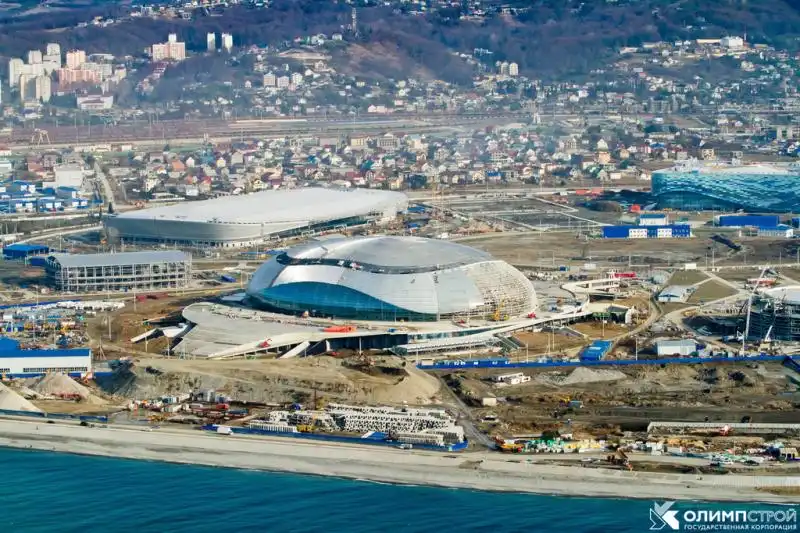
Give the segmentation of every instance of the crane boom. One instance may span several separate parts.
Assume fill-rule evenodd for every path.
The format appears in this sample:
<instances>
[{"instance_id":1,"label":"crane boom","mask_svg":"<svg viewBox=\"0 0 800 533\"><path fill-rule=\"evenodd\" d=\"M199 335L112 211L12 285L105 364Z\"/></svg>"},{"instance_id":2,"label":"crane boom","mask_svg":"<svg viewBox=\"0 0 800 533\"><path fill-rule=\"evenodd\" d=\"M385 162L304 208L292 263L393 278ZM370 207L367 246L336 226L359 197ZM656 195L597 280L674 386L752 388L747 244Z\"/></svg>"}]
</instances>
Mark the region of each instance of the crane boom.
<instances>
[{"instance_id":1,"label":"crane boom","mask_svg":"<svg viewBox=\"0 0 800 533\"><path fill-rule=\"evenodd\" d=\"M753 298L756 292L760 286L765 274L770 268L768 265L763 267L761 272L755 283L753 288L748 297L746 317L745 326L742 339L742 347L741 351L744 355L746 342L749 335L750 321Z\"/></svg>"}]
</instances>

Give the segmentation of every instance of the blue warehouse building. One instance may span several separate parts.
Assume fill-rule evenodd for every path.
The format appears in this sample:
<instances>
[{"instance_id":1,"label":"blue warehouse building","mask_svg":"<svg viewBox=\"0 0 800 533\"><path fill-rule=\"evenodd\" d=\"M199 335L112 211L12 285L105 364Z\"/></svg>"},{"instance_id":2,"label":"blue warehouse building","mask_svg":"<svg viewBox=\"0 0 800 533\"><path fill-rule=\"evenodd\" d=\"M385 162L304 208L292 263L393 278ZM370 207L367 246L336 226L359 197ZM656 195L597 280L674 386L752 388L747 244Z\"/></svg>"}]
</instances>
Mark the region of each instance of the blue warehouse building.
<instances>
[{"instance_id":1,"label":"blue warehouse building","mask_svg":"<svg viewBox=\"0 0 800 533\"><path fill-rule=\"evenodd\" d=\"M780 225L780 218L776 215L722 215L717 218L717 225L723 227L745 227L768 228L773 228Z\"/></svg>"},{"instance_id":2,"label":"blue warehouse building","mask_svg":"<svg viewBox=\"0 0 800 533\"><path fill-rule=\"evenodd\" d=\"M22 349L16 340L0 336L0 374L7 378L20 378L35 377L55 372L67 374L74 377L80 377L92 372L92 351L88 348L62 349Z\"/></svg>"},{"instance_id":3,"label":"blue warehouse building","mask_svg":"<svg viewBox=\"0 0 800 533\"><path fill-rule=\"evenodd\" d=\"M787 213L796 211L800 201L800 167L793 165L786 166L756 165L735 166L729 165L705 165L695 166L684 165L657 171L652 174L652 192L661 208L669 208L681 210L699 210L710 209L728 211L743 210L770 213Z\"/></svg>"},{"instance_id":4,"label":"blue warehouse building","mask_svg":"<svg viewBox=\"0 0 800 533\"><path fill-rule=\"evenodd\" d=\"M650 225L640 226L627 225L623 226L605 226L601 229L603 238L630 239L641 238L645 239L670 238L688 238L692 237L691 226L687 225L668 225L662 226Z\"/></svg>"}]
</instances>

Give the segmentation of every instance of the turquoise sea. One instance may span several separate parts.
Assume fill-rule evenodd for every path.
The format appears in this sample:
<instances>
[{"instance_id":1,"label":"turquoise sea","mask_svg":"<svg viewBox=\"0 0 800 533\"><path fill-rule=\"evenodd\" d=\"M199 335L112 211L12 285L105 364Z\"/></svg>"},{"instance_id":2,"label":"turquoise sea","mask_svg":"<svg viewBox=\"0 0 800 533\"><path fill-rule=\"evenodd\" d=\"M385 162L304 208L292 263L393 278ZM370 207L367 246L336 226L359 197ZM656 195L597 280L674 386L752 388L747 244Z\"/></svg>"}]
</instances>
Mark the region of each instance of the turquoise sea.
<instances>
[{"instance_id":1,"label":"turquoise sea","mask_svg":"<svg viewBox=\"0 0 800 533\"><path fill-rule=\"evenodd\" d=\"M592 532L647 532L650 527L648 501L555 497L390 485L317 477L93 457L0 448L0 533L133 532L137 533L310 532L414 532L569 533Z\"/></svg>"}]
</instances>

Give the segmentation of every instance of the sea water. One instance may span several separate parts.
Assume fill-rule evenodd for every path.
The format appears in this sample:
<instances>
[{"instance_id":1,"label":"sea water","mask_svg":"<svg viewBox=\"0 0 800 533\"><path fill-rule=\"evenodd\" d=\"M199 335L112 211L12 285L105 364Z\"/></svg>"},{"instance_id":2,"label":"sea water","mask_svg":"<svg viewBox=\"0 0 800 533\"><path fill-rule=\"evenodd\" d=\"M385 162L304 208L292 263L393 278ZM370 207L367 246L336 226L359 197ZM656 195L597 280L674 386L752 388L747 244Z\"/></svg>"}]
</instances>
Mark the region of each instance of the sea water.
<instances>
[{"instance_id":1,"label":"sea water","mask_svg":"<svg viewBox=\"0 0 800 533\"><path fill-rule=\"evenodd\" d=\"M603 532L644 532L650 529L649 511L653 503L648 501L545 496L394 485L319 477L173 464L0 448L0 533L133 532L137 533L310 532L423 532L558 533ZM723 509L766 508L762 505L719 504Z\"/></svg>"}]
</instances>

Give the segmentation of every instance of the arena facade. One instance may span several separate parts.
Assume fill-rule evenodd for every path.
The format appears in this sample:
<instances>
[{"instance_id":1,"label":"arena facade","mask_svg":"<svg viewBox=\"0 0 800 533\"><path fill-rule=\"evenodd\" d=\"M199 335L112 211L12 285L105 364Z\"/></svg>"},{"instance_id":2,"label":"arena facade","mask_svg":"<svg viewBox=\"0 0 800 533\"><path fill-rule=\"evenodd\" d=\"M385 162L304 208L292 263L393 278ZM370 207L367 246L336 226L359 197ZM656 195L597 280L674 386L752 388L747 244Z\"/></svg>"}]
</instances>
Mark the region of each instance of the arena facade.
<instances>
[{"instance_id":1,"label":"arena facade","mask_svg":"<svg viewBox=\"0 0 800 533\"><path fill-rule=\"evenodd\" d=\"M312 242L292 248L270 259L254 275L246 292L257 306L276 312L322 317L382 321L435 321L506 320L529 316L536 307L536 296L531 282L514 267L482 251L452 242L414 237L370 236Z\"/></svg>"},{"instance_id":2,"label":"arena facade","mask_svg":"<svg viewBox=\"0 0 800 533\"><path fill-rule=\"evenodd\" d=\"M800 285L779 287L760 291L757 296L751 311L749 335L751 339L764 339L768 337L773 340L800 342Z\"/></svg>"},{"instance_id":3,"label":"arena facade","mask_svg":"<svg viewBox=\"0 0 800 533\"><path fill-rule=\"evenodd\" d=\"M682 164L672 168L653 172L652 177L652 191L658 202L659 207L683 210L696 210L711 209L729 211L743 210L759 213L767 212L782 213L794 212L800 203L800 168L793 165L743 165L703 164L695 162Z\"/></svg>"},{"instance_id":4,"label":"arena facade","mask_svg":"<svg viewBox=\"0 0 800 533\"><path fill-rule=\"evenodd\" d=\"M270 239L370 223L386 223L408 208L408 200L404 193L364 189L301 188L258 192L252 194L227 196L209 200L190 202L107 215L103 221L109 239L133 242L165 242L202 247L243 247L252 246Z\"/></svg>"}]
</instances>

